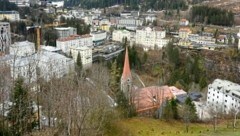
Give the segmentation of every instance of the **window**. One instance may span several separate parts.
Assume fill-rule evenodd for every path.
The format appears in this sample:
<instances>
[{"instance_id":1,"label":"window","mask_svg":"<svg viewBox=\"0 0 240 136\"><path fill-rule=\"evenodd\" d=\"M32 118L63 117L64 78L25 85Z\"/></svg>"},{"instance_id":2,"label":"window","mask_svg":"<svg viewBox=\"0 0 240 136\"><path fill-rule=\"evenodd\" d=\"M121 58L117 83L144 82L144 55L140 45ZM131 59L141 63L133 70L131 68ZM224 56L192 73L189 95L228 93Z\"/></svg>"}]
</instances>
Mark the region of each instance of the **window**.
<instances>
[{"instance_id":1,"label":"window","mask_svg":"<svg viewBox=\"0 0 240 136\"><path fill-rule=\"evenodd\" d=\"M228 95L225 95L225 97L228 97Z\"/></svg>"},{"instance_id":2,"label":"window","mask_svg":"<svg viewBox=\"0 0 240 136\"><path fill-rule=\"evenodd\" d=\"M224 101L227 102L227 100Z\"/></svg>"}]
</instances>

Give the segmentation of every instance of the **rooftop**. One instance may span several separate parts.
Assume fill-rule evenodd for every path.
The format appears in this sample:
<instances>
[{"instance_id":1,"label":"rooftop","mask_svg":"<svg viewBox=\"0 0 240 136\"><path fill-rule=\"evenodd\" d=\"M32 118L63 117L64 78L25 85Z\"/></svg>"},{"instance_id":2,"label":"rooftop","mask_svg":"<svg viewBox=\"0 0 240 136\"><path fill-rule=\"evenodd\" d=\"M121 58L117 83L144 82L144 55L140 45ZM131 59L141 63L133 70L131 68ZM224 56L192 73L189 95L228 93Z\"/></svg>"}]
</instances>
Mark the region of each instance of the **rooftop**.
<instances>
[{"instance_id":1,"label":"rooftop","mask_svg":"<svg viewBox=\"0 0 240 136\"><path fill-rule=\"evenodd\" d=\"M34 43L27 41L23 41L19 42L15 42L15 43L10 46L12 47L17 47L30 46L34 46Z\"/></svg>"},{"instance_id":2,"label":"rooftop","mask_svg":"<svg viewBox=\"0 0 240 136\"><path fill-rule=\"evenodd\" d=\"M215 79L211 85L213 88L218 88L216 89L221 90L223 87L224 90L235 91L239 92L240 94L240 85L227 80Z\"/></svg>"}]
</instances>

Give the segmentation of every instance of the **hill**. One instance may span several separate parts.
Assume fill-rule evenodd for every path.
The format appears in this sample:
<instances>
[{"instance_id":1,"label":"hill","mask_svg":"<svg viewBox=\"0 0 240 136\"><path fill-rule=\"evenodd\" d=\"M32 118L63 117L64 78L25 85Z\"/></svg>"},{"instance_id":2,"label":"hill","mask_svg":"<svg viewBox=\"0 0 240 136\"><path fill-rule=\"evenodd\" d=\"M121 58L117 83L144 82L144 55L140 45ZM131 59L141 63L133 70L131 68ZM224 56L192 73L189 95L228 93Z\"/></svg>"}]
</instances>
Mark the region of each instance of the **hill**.
<instances>
[{"instance_id":1,"label":"hill","mask_svg":"<svg viewBox=\"0 0 240 136\"><path fill-rule=\"evenodd\" d=\"M240 1L238 0L208 0L210 1L206 1L202 3L202 4L210 6L224 9L229 10L231 10L233 13L240 14Z\"/></svg>"},{"instance_id":2,"label":"hill","mask_svg":"<svg viewBox=\"0 0 240 136\"><path fill-rule=\"evenodd\" d=\"M189 133L185 133L185 124L181 122L175 121L170 121L168 122L155 119L136 117L138 118L126 119L115 122L109 131L107 135L112 136L159 136L163 135L168 136L239 136L240 132L240 129L233 131L233 129L227 128L227 123L223 122L217 125L217 130L215 133L213 130L213 125L209 124L195 123L190 125Z\"/></svg>"}]
</instances>

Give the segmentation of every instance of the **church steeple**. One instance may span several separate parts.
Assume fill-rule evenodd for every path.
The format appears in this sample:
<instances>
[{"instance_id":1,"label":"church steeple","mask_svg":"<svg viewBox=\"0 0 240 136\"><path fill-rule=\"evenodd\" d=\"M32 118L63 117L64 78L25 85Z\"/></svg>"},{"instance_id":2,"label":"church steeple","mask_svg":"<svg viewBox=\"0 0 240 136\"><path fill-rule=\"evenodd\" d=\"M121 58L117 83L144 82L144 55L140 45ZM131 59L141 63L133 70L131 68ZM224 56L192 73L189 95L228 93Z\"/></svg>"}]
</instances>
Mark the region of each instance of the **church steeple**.
<instances>
[{"instance_id":1,"label":"church steeple","mask_svg":"<svg viewBox=\"0 0 240 136\"><path fill-rule=\"evenodd\" d=\"M129 92L132 86L132 79L130 67L128 53L128 48L126 47L125 55L124 66L122 75L121 80L121 89L124 93L127 97L129 94Z\"/></svg>"},{"instance_id":2,"label":"church steeple","mask_svg":"<svg viewBox=\"0 0 240 136\"><path fill-rule=\"evenodd\" d=\"M131 74L129 60L128 53L128 49L126 46L125 58L124 62L124 66L122 75L122 79L125 80L126 80L131 77Z\"/></svg>"}]
</instances>

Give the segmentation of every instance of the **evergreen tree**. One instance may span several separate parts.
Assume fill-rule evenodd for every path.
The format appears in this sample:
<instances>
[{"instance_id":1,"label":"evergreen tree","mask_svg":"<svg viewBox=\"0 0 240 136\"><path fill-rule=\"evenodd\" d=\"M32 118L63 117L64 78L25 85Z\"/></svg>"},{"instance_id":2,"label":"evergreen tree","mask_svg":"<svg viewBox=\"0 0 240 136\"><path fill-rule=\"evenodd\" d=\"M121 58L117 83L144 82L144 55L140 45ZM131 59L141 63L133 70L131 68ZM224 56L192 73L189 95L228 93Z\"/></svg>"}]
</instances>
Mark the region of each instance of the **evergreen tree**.
<instances>
[{"instance_id":1,"label":"evergreen tree","mask_svg":"<svg viewBox=\"0 0 240 136\"><path fill-rule=\"evenodd\" d=\"M33 115L33 107L29 97L28 90L24 87L22 79L17 79L15 83L14 88L12 94L12 100L13 104L8 115L8 119L11 124L11 131L13 135L17 135L19 136L23 135L27 132L31 132L31 130L35 127L36 123L34 120Z\"/></svg>"},{"instance_id":2,"label":"evergreen tree","mask_svg":"<svg viewBox=\"0 0 240 136\"><path fill-rule=\"evenodd\" d=\"M119 91L120 87L119 85L120 81L120 70L117 65L117 61L115 59L114 61L111 65L111 69L110 74L111 74L110 87L112 91L116 94L117 92L118 89Z\"/></svg>"},{"instance_id":3,"label":"evergreen tree","mask_svg":"<svg viewBox=\"0 0 240 136\"><path fill-rule=\"evenodd\" d=\"M77 56L76 63L76 69L77 73L81 73L83 68L82 63L80 52L79 51Z\"/></svg>"}]
</instances>

